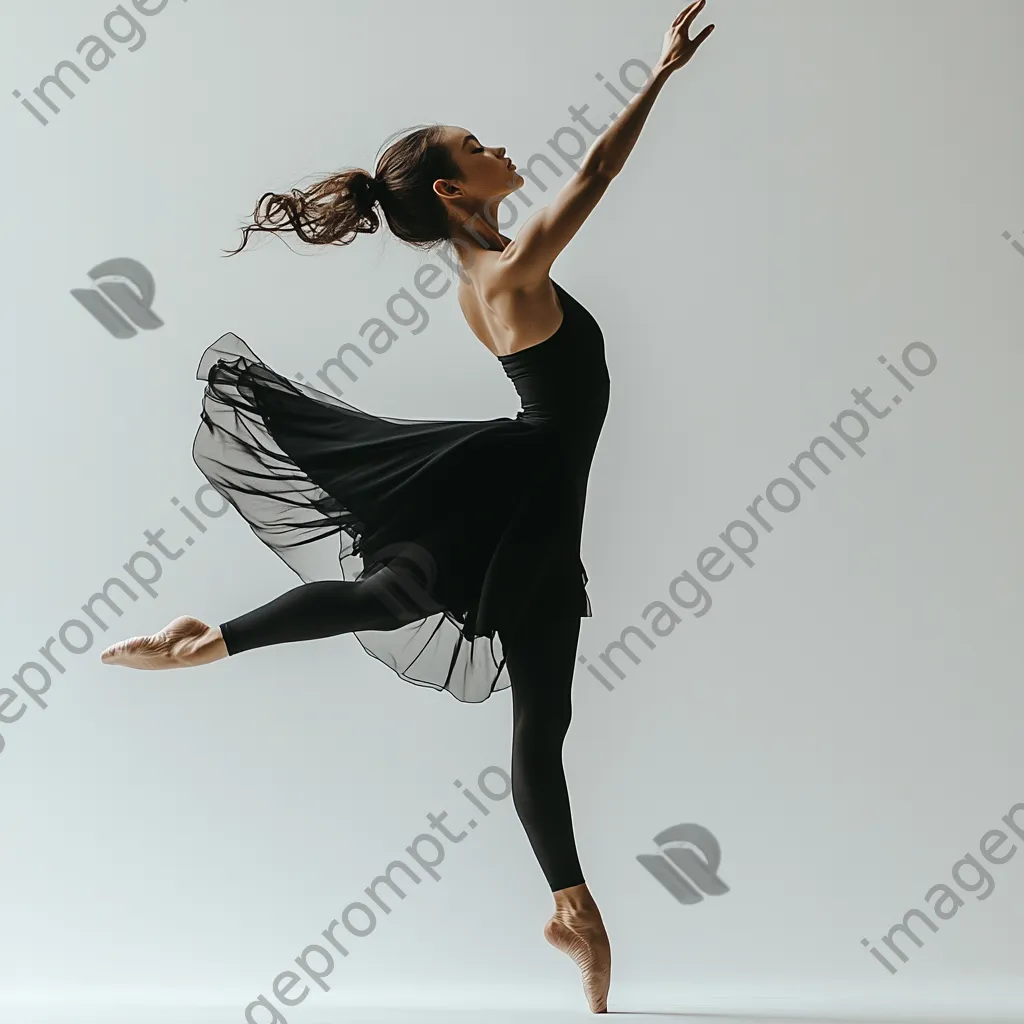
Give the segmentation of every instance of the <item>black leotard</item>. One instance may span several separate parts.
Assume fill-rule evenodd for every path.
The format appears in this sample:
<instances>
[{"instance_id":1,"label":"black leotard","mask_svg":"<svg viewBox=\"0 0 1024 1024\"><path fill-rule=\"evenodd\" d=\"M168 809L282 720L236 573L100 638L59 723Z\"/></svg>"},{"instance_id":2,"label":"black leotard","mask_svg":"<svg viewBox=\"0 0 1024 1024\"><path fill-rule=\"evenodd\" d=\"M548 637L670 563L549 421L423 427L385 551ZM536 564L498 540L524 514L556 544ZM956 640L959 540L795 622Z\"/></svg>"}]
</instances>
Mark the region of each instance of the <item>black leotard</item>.
<instances>
[{"instance_id":1,"label":"black leotard","mask_svg":"<svg viewBox=\"0 0 1024 1024\"><path fill-rule=\"evenodd\" d=\"M553 281L563 314L562 324L548 340L497 359L521 397L518 415L479 421L411 420L372 415L314 388L284 378L259 359L237 335L227 333L205 351L196 376L205 381L202 421L193 449L197 465L264 541L305 581L364 581L386 567L378 581L399 582L388 598L379 598L384 617L362 612L349 623L364 648L409 682L447 690L460 700L476 702L509 685L502 646L525 610L542 595L549 606L591 616L580 549L588 477L610 397L602 331L589 310ZM261 643L235 629L237 649ZM344 630L331 628L329 609L315 636ZM307 606L295 637L313 628ZM278 610L279 639L289 640L287 620Z\"/></svg>"}]
</instances>

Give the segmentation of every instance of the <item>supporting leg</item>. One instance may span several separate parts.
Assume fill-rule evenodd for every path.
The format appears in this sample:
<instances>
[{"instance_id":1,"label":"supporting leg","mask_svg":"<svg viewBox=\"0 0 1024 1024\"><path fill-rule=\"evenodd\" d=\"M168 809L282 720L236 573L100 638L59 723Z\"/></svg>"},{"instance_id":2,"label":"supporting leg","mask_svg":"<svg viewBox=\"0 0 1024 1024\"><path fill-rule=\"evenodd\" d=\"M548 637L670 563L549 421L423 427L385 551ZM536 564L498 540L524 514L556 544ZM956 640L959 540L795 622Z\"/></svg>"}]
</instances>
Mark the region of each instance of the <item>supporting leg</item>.
<instances>
[{"instance_id":1,"label":"supporting leg","mask_svg":"<svg viewBox=\"0 0 1024 1024\"><path fill-rule=\"evenodd\" d=\"M503 639L511 685L513 708L512 769L513 802L552 892L584 882L576 847L562 757L563 744L571 719L571 690L581 618L563 610L538 609L536 614L530 614L511 637Z\"/></svg>"},{"instance_id":2,"label":"supporting leg","mask_svg":"<svg viewBox=\"0 0 1024 1024\"><path fill-rule=\"evenodd\" d=\"M593 1012L606 1012L611 969L610 945L599 910L585 882L576 847L562 756L563 743L571 720L571 690L580 625L579 611L570 611L571 605L545 601L532 610L509 637L503 636L513 698L512 780L514 804L555 900L555 913L543 928L546 940L572 958L581 971L585 995Z\"/></svg>"}]
</instances>

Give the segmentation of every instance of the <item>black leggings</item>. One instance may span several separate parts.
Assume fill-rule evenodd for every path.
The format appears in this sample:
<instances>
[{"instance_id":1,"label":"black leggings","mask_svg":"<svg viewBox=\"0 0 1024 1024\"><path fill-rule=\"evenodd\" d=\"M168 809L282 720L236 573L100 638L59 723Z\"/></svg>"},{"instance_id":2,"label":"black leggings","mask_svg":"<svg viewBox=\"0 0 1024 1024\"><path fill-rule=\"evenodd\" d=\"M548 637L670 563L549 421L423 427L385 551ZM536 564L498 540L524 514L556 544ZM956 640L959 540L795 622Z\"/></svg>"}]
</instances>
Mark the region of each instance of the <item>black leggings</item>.
<instances>
[{"instance_id":1,"label":"black leggings","mask_svg":"<svg viewBox=\"0 0 1024 1024\"><path fill-rule=\"evenodd\" d=\"M511 636L501 635L511 684L513 706L512 777L513 803L552 892L584 882L576 847L561 752L571 717L571 690L580 625L580 612L549 602L534 603ZM321 638L355 631L395 629L441 608L430 609L419 596L415 607L402 608L392 596L403 591L391 569L383 569L360 581L319 581L298 586L262 606L220 625L229 656L268 645Z\"/></svg>"}]
</instances>

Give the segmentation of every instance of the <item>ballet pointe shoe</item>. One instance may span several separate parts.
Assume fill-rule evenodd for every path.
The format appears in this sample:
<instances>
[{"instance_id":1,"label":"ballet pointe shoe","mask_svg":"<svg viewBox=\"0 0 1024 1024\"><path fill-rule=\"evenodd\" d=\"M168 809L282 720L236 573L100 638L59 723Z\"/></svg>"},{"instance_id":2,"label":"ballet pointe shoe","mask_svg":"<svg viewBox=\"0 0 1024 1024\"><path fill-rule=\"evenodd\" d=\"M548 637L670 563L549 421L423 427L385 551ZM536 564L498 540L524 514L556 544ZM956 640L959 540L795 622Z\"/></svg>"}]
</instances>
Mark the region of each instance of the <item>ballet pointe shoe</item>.
<instances>
[{"instance_id":1,"label":"ballet pointe shoe","mask_svg":"<svg viewBox=\"0 0 1024 1024\"><path fill-rule=\"evenodd\" d=\"M611 967L610 943L599 911L585 883L554 892L556 907L555 913L545 926L543 935L550 944L568 955L580 967L584 991L592 1013L607 1013L607 997L610 985Z\"/></svg>"},{"instance_id":2,"label":"ballet pointe shoe","mask_svg":"<svg viewBox=\"0 0 1024 1024\"><path fill-rule=\"evenodd\" d=\"M174 619L157 634L126 639L108 647L99 655L103 663L144 670L158 670L206 664L227 657L227 650L219 628L210 626L191 616L182 616Z\"/></svg>"}]
</instances>

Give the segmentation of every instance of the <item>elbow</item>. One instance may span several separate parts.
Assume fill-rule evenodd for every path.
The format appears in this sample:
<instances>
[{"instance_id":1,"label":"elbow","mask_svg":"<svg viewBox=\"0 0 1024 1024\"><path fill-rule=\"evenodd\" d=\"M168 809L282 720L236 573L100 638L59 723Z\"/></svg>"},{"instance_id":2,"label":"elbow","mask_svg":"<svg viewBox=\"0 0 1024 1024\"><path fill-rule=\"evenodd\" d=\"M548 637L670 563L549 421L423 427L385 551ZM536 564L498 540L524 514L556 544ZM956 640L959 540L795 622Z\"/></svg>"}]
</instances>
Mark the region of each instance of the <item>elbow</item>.
<instances>
[{"instance_id":1,"label":"elbow","mask_svg":"<svg viewBox=\"0 0 1024 1024\"><path fill-rule=\"evenodd\" d=\"M594 160L592 161L585 161L581 167L579 173L582 177L590 179L606 184L610 182L618 173L618 169L610 167L607 163L600 160Z\"/></svg>"}]
</instances>

